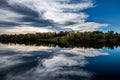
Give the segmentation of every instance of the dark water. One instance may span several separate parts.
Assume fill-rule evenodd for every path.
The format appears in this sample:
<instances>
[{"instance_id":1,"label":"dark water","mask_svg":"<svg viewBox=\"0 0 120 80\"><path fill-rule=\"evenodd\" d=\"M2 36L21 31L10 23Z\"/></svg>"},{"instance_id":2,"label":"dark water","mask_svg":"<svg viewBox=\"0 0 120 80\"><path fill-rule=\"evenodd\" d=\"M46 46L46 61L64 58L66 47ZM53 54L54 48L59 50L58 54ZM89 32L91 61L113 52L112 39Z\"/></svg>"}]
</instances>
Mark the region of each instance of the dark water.
<instances>
[{"instance_id":1,"label":"dark water","mask_svg":"<svg viewBox=\"0 0 120 80\"><path fill-rule=\"evenodd\" d=\"M34 46L16 45L10 45L0 44L0 80L120 80L120 47L118 47L113 49L109 49L104 47L100 49L88 48L75 48L77 47L71 48L63 48L57 47L37 46L32 45Z\"/></svg>"}]
</instances>

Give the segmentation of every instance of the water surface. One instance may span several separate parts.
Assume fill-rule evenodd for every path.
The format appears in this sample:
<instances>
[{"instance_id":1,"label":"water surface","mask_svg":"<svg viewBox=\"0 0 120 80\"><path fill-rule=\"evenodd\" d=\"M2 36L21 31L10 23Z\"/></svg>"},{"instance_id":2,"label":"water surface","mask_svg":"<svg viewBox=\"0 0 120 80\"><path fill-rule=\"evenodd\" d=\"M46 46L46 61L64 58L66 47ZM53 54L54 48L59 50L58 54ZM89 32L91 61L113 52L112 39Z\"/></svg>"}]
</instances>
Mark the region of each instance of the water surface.
<instances>
[{"instance_id":1,"label":"water surface","mask_svg":"<svg viewBox=\"0 0 120 80\"><path fill-rule=\"evenodd\" d=\"M112 49L105 47L99 49L91 48L82 48L84 47L79 48L75 47L71 48L65 48L63 47L61 48L57 46L56 47L44 46L27 45L11 44L0 44L0 80L116 80L114 79L120 80L120 47L119 47Z\"/></svg>"}]
</instances>

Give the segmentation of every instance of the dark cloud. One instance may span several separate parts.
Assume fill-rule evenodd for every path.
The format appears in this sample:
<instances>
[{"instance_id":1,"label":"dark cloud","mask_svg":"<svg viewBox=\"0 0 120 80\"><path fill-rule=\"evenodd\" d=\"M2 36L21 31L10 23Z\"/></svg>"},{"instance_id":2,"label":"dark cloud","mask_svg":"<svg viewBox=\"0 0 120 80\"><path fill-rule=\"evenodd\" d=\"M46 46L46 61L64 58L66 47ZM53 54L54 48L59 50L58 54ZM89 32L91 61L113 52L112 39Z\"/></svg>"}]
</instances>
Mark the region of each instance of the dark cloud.
<instances>
[{"instance_id":1,"label":"dark cloud","mask_svg":"<svg viewBox=\"0 0 120 80\"><path fill-rule=\"evenodd\" d=\"M18 21L23 22L31 22L27 24L29 25L39 27L51 26L55 26L53 25L54 23L53 22L49 20L45 20L41 18L38 18L26 16L22 18Z\"/></svg>"},{"instance_id":2,"label":"dark cloud","mask_svg":"<svg viewBox=\"0 0 120 80\"><path fill-rule=\"evenodd\" d=\"M0 0L0 8L4 9L7 8L7 9L20 14L28 16L38 17L40 15L35 11L33 11L33 10L26 7L22 5L17 4L11 5L8 4L7 0Z\"/></svg>"},{"instance_id":3,"label":"dark cloud","mask_svg":"<svg viewBox=\"0 0 120 80\"><path fill-rule=\"evenodd\" d=\"M8 2L7 4L6 0L0 0L0 8L3 7L1 8L5 7L8 7Z\"/></svg>"},{"instance_id":4,"label":"dark cloud","mask_svg":"<svg viewBox=\"0 0 120 80\"><path fill-rule=\"evenodd\" d=\"M67 22L63 24L59 24L61 25L66 26L77 24L77 22Z\"/></svg>"},{"instance_id":5,"label":"dark cloud","mask_svg":"<svg viewBox=\"0 0 120 80\"><path fill-rule=\"evenodd\" d=\"M17 5L11 6L10 5L10 10L11 10L20 14L27 16L35 17L39 17L39 14L35 11L33 11L33 10L26 7L22 6L15 4Z\"/></svg>"},{"instance_id":6,"label":"dark cloud","mask_svg":"<svg viewBox=\"0 0 120 80\"><path fill-rule=\"evenodd\" d=\"M11 27L21 25L19 23L9 22L0 21L0 27Z\"/></svg>"},{"instance_id":7,"label":"dark cloud","mask_svg":"<svg viewBox=\"0 0 120 80\"><path fill-rule=\"evenodd\" d=\"M0 0L0 8L2 9L6 9L12 11L12 12L17 13L24 16L24 17L19 18L15 18L14 17L15 21L16 22L8 22L0 21L0 27L12 27L24 24L21 22L25 22L23 23L27 22L29 22L25 24L28 25L36 27L43 27L48 26L52 26L55 24L50 20L46 20L39 17L43 14L42 13L41 11L41 15L36 11L33 10L29 8L18 4L10 5L8 4L6 0ZM14 23L17 22L19 22L19 25L18 23Z\"/></svg>"}]
</instances>

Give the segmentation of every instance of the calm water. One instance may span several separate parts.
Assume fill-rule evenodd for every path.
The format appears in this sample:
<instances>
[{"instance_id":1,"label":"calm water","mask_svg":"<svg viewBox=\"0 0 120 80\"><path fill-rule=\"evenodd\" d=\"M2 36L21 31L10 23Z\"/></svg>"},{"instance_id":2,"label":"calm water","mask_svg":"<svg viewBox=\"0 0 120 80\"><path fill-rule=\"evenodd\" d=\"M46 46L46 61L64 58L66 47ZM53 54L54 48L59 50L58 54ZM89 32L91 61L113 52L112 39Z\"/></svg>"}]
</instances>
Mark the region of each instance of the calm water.
<instances>
[{"instance_id":1,"label":"calm water","mask_svg":"<svg viewBox=\"0 0 120 80\"><path fill-rule=\"evenodd\" d=\"M38 46L34 46L16 45L12 45L0 44L0 80L120 80L120 47L112 49L113 50L104 47L100 49L88 48L64 48L56 47Z\"/></svg>"}]
</instances>

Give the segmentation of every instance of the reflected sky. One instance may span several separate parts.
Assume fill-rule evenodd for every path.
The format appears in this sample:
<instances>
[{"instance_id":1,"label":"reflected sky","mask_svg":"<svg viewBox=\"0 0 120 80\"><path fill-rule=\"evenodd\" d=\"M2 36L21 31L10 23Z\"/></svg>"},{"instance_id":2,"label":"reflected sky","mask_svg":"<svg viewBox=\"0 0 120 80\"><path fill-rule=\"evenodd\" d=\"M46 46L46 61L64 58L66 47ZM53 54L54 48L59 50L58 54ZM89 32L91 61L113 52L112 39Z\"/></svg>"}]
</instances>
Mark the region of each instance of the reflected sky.
<instances>
[{"instance_id":1,"label":"reflected sky","mask_svg":"<svg viewBox=\"0 0 120 80\"><path fill-rule=\"evenodd\" d=\"M62 48L56 47L38 46L29 46L14 44L10 45L4 44L0 44L0 77L4 80L80 80L78 79L87 80L92 80L93 75L94 77L95 72L89 71L85 69L85 66L89 64L90 64L88 58L93 58L99 56L109 56L109 54L108 52L101 49L87 48ZM4 74L4 79L3 77Z\"/></svg>"}]
</instances>

